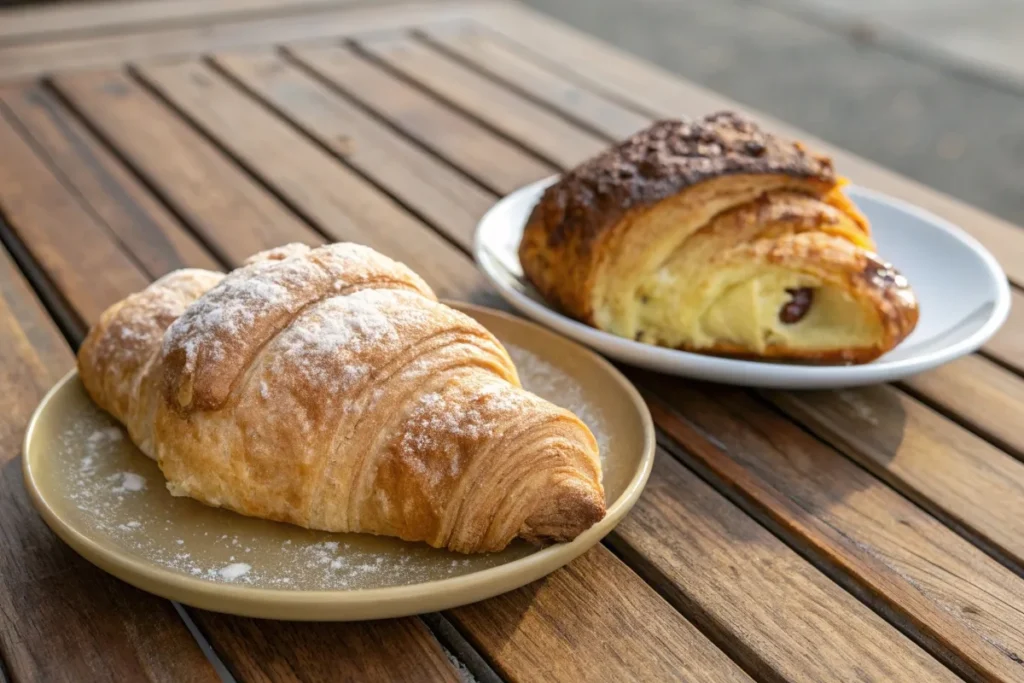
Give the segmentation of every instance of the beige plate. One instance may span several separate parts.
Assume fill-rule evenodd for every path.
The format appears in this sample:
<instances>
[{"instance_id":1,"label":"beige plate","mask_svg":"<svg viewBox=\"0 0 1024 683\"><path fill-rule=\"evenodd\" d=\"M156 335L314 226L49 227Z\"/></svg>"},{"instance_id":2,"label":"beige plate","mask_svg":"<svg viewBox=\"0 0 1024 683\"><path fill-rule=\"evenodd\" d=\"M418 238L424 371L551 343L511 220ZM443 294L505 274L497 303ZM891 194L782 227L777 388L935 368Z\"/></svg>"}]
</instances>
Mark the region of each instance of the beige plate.
<instances>
[{"instance_id":1,"label":"beige plate","mask_svg":"<svg viewBox=\"0 0 1024 683\"><path fill-rule=\"evenodd\" d=\"M331 534L243 516L168 494L158 466L140 453L129 441L115 421L90 401L75 371L69 374L46 395L30 421L25 440L24 476L32 499L48 525L77 552L104 570L144 590L205 609L256 617L303 620L355 620L394 617L443 609L480 600L520 587L566 564L600 541L635 503L651 471L654 449L653 426L645 405L633 386L610 364L593 353L532 323L489 309L455 303L456 307L477 319L507 345L527 388L577 413L590 426L601 443L608 516L572 542L539 549L517 541L501 553L467 556L390 538L361 534Z\"/></svg>"}]
</instances>

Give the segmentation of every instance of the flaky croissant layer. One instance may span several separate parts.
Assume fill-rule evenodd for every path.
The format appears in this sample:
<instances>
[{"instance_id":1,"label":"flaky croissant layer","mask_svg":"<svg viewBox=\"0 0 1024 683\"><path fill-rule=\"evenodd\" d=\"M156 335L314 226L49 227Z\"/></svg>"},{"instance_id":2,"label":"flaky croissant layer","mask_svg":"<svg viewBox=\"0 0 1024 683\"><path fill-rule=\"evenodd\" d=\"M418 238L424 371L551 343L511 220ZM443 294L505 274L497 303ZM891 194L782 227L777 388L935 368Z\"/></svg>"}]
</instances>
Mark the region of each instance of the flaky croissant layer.
<instances>
[{"instance_id":1,"label":"flaky croissant layer","mask_svg":"<svg viewBox=\"0 0 1024 683\"><path fill-rule=\"evenodd\" d=\"M810 153L803 145L765 132L741 115L723 112L694 121L661 121L578 167L547 189L528 220L518 254L526 276L550 302L586 323L621 336L653 344L708 353L825 362L866 362L893 348L913 330L918 318L917 303L905 279L876 255L867 220L842 192L843 180L835 175L830 158Z\"/></svg>"},{"instance_id":2,"label":"flaky croissant layer","mask_svg":"<svg viewBox=\"0 0 1024 683\"><path fill-rule=\"evenodd\" d=\"M501 344L474 320L438 302L429 287L408 268L359 245L337 244L314 249L294 244L260 254L227 276L200 270L176 271L107 310L85 340L77 358L84 386L97 403L125 424L133 441L162 467L170 492L249 515L330 531L384 534L463 552L497 551L518 536L537 543L569 541L604 516L605 507L596 440L580 419L521 388L513 364Z\"/></svg>"}]
</instances>

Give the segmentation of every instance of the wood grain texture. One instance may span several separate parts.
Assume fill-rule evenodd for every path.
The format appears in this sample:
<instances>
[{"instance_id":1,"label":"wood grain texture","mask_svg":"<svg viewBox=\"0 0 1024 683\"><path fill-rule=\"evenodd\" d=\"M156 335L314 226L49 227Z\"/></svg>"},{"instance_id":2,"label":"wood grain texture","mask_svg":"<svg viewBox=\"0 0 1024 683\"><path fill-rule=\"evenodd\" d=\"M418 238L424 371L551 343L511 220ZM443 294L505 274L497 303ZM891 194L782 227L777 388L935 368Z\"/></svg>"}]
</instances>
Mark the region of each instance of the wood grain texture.
<instances>
[{"instance_id":1,"label":"wood grain texture","mask_svg":"<svg viewBox=\"0 0 1024 683\"><path fill-rule=\"evenodd\" d=\"M83 318L94 318L120 298L119 292L140 290L147 281L145 274L110 239L110 234L79 202L16 129L7 115L0 111L0 148L4 151L0 166L0 213L33 257L41 263L59 292Z\"/></svg>"},{"instance_id":2,"label":"wood grain texture","mask_svg":"<svg viewBox=\"0 0 1024 683\"><path fill-rule=\"evenodd\" d=\"M928 650L971 680L1024 679L1024 581L867 472L740 389L683 383L641 372L638 376L656 422L683 450L673 450L750 510L777 527L789 541L883 613L892 615Z\"/></svg>"},{"instance_id":3,"label":"wood grain texture","mask_svg":"<svg viewBox=\"0 0 1024 683\"><path fill-rule=\"evenodd\" d=\"M237 680L249 683L279 683L315 681L336 681L340 683L389 683L393 681L422 681L426 683L459 683L459 676L441 648L420 619L411 618L352 623L287 622L268 620L245 619L199 610L192 610L192 616L202 630L211 634L224 661Z\"/></svg>"},{"instance_id":4,"label":"wood grain texture","mask_svg":"<svg viewBox=\"0 0 1024 683\"><path fill-rule=\"evenodd\" d=\"M260 53L253 52L216 56L215 63L289 120L376 184L395 194L393 188L402 188L401 202L423 219L463 246L471 244L476 223L495 201L492 194L415 144L397 135L387 126L325 85L305 70L269 51Z\"/></svg>"},{"instance_id":5,"label":"wood grain texture","mask_svg":"<svg viewBox=\"0 0 1024 683\"><path fill-rule=\"evenodd\" d=\"M220 0L213 4L206 0L140 0L126 2L122 0L81 3L57 3L0 9L0 45L66 38L70 35L95 34L158 29L176 25L203 25L235 19L261 16L306 13L335 8L349 0Z\"/></svg>"},{"instance_id":6,"label":"wood grain texture","mask_svg":"<svg viewBox=\"0 0 1024 683\"><path fill-rule=\"evenodd\" d=\"M659 451L650 481L639 503L611 537L611 545L653 585L719 643L728 643L727 650L760 680L806 681L845 680L876 681L959 680L955 675L876 615L665 453Z\"/></svg>"},{"instance_id":7,"label":"wood grain texture","mask_svg":"<svg viewBox=\"0 0 1024 683\"><path fill-rule=\"evenodd\" d=\"M73 365L72 353L5 251L0 247L0 384L4 389L0 394L0 657L13 681L112 681L190 681L214 683L218 678L169 602L143 593L105 574L76 555L49 531L30 503L22 480L20 452L24 426L39 399Z\"/></svg>"},{"instance_id":8,"label":"wood grain texture","mask_svg":"<svg viewBox=\"0 0 1024 683\"><path fill-rule=\"evenodd\" d=\"M1024 572L1024 464L963 429L909 396L885 385L832 392L773 392L767 395L794 418L919 504L958 527L964 527L1012 558L1019 572ZM959 387L968 393L966 400L979 391L970 387ZM956 386L946 382L941 388L945 390Z\"/></svg>"},{"instance_id":9,"label":"wood grain texture","mask_svg":"<svg viewBox=\"0 0 1024 683\"><path fill-rule=\"evenodd\" d=\"M909 378L901 383L917 394L923 396L943 412L968 426L999 447L1012 453L1019 459L1024 459L1024 430L1017 422L1024 413L1024 380L1018 375L1008 372L995 363L979 355L971 355L935 369Z\"/></svg>"},{"instance_id":10,"label":"wood grain texture","mask_svg":"<svg viewBox=\"0 0 1024 683\"><path fill-rule=\"evenodd\" d=\"M349 240L371 245L394 258L406 263L424 253L432 253L432 258L419 272L443 298L482 290L482 278L477 272L454 269L451 262L457 255L446 249L447 242L434 231L424 229L417 219L367 181L343 166L289 125L270 113L207 66L198 62L182 62L140 67L142 76L223 145L253 173L264 181L333 240ZM493 301L495 297L485 296L479 302Z\"/></svg>"},{"instance_id":11,"label":"wood grain texture","mask_svg":"<svg viewBox=\"0 0 1024 683\"><path fill-rule=\"evenodd\" d=\"M566 25L511 3L487 3L479 6L473 15L475 20L553 70L590 88L660 117L696 116L722 109L745 110L768 127L784 134L800 138L833 156L837 170L855 182L907 200L950 220L978 239L992 252L1015 283L1024 287L1024 232L1010 223L813 137L785 123L676 76L648 62L628 54Z\"/></svg>"},{"instance_id":12,"label":"wood grain texture","mask_svg":"<svg viewBox=\"0 0 1024 683\"><path fill-rule=\"evenodd\" d=\"M650 125L653 117L638 112L584 88L527 58L520 52L511 49L494 34L473 26L457 25L427 26L423 32L429 43L458 58L496 80L556 110L562 115L587 128L614 139L623 139Z\"/></svg>"},{"instance_id":13,"label":"wood grain texture","mask_svg":"<svg viewBox=\"0 0 1024 683\"><path fill-rule=\"evenodd\" d=\"M470 119L433 97L409 85L391 72L341 46L288 46L286 51L347 95L372 110L392 126L438 156L499 194L507 194L527 183L555 173L555 167L539 160L516 145L495 135L479 123Z\"/></svg>"},{"instance_id":14,"label":"wood grain texture","mask_svg":"<svg viewBox=\"0 0 1024 683\"><path fill-rule=\"evenodd\" d=\"M0 101L59 172L66 185L75 192L85 206L114 234L125 250L132 254L150 277L158 277L172 270L187 266L214 269L220 267L193 235L182 227L166 208L156 200L142 185L53 94L38 84L0 89Z\"/></svg>"},{"instance_id":15,"label":"wood grain texture","mask_svg":"<svg viewBox=\"0 0 1024 683\"><path fill-rule=\"evenodd\" d=\"M445 613L479 650L485 652L500 675L510 681L578 681L615 683L623 680L750 681L748 676L677 612L671 609L651 588L639 581L634 573L603 546L597 546L566 567L527 586L486 601L457 608Z\"/></svg>"},{"instance_id":16,"label":"wood grain texture","mask_svg":"<svg viewBox=\"0 0 1024 683\"><path fill-rule=\"evenodd\" d=\"M606 147L604 139L584 131L546 109L521 97L436 50L406 37L357 38L359 48L443 99L552 162L564 166L572 166L594 155Z\"/></svg>"},{"instance_id":17,"label":"wood grain texture","mask_svg":"<svg viewBox=\"0 0 1024 683\"><path fill-rule=\"evenodd\" d=\"M237 264L254 253L289 242L323 243L323 237L299 220L232 161L213 147L189 126L153 96L122 72L110 71L77 74L55 78L55 86L99 131L106 140L153 186L158 188L162 197L202 238L223 262ZM231 229L223 225L224 215L246 226L245 230Z\"/></svg>"}]
</instances>

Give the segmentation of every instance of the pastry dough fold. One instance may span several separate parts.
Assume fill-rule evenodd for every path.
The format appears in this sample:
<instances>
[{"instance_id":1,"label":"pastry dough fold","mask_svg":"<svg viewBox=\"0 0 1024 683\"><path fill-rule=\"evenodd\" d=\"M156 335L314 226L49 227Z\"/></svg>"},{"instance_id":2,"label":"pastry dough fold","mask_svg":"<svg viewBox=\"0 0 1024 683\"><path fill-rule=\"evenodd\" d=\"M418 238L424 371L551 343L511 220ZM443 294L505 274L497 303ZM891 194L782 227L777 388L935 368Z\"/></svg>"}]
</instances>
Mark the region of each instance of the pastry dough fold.
<instances>
[{"instance_id":1,"label":"pastry dough fold","mask_svg":"<svg viewBox=\"0 0 1024 683\"><path fill-rule=\"evenodd\" d=\"M245 514L317 529L384 534L463 552L497 551L518 536L537 543L571 540L605 515L596 440L579 418L520 388L515 368L501 344L474 320L438 302L429 287L406 267L359 245L339 244L315 249L294 245L263 253L227 276L196 270L177 271L109 309L89 334L78 355L84 386L97 403L125 424L133 441L162 468L171 492Z\"/></svg>"},{"instance_id":2,"label":"pastry dough fold","mask_svg":"<svg viewBox=\"0 0 1024 683\"><path fill-rule=\"evenodd\" d=\"M904 277L876 255L867 220L842 192L843 180L835 175L830 158L810 153L803 145L766 133L741 115L723 112L695 121L662 121L574 169L546 190L527 223L518 253L526 275L548 300L583 322L618 335L658 345L708 353L833 363L866 362L891 349L912 331L918 319L917 303Z\"/></svg>"}]
</instances>

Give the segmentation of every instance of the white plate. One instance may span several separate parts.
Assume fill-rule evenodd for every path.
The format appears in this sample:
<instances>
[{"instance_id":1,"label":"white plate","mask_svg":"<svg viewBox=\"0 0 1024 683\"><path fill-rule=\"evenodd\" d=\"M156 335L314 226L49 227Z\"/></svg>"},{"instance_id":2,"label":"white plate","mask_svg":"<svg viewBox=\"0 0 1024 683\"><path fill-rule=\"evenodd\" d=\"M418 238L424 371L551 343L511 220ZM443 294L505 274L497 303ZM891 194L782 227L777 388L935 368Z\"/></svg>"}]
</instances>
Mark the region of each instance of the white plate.
<instances>
[{"instance_id":1,"label":"white plate","mask_svg":"<svg viewBox=\"0 0 1024 683\"><path fill-rule=\"evenodd\" d=\"M517 253L522 231L532 209L554 177L521 188L497 203L482 219L477 229L473 254L485 274L510 304L530 317L617 360L656 371L729 384L790 389L839 388L896 380L934 367L976 350L996 332L1008 316L1010 297L1007 279L995 259L976 240L945 220L916 207L883 194L851 185L845 190L869 219L880 254L908 278L920 302L920 320L914 332L897 348L873 362L856 366L808 366L721 358L652 346L603 332L569 318L547 304L523 276Z\"/></svg>"}]
</instances>

